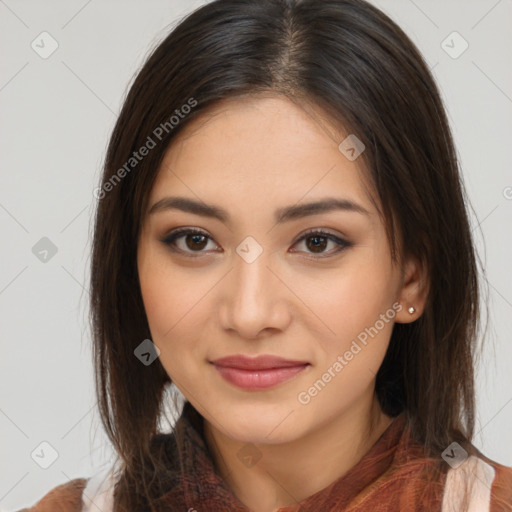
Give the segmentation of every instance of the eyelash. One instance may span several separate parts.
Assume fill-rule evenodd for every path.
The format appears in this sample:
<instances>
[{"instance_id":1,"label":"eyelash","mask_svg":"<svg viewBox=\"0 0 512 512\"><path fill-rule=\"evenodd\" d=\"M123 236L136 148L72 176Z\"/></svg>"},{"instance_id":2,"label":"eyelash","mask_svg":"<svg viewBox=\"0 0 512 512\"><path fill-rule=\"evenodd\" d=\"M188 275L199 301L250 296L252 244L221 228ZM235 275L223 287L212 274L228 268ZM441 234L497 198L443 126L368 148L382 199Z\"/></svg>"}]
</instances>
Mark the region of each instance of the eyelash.
<instances>
[{"instance_id":1,"label":"eyelash","mask_svg":"<svg viewBox=\"0 0 512 512\"><path fill-rule=\"evenodd\" d=\"M317 253L318 255L314 253L308 253L314 256L307 256L311 259L320 259L329 257L337 254L352 245L352 243L342 239L331 233L322 230L312 229L301 236L293 245L295 245L309 238L318 237L326 238L331 241L335 242L338 246L332 253ZM201 253L207 252L203 250L199 251L184 251L175 247L175 240L185 235L201 235L213 240L209 235L201 230L194 228L182 228L168 234L162 241L166 245L174 252L178 252L184 254L188 257L201 257Z\"/></svg>"}]
</instances>

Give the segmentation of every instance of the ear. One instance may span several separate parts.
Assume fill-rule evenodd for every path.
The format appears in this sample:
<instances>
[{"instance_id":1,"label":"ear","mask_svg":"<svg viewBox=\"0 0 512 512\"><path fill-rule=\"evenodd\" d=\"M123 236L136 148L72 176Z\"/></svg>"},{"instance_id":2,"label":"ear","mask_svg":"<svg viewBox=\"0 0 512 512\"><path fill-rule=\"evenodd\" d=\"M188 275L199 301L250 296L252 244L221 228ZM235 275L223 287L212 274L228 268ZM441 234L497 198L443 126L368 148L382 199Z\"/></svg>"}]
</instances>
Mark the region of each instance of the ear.
<instances>
[{"instance_id":1,"label":"ear","mask_svg":"<svg viewBox=\"0 0 512 512\"><path fill-rule=\"evenodd\" d=\"M418 319L423 313L429 290L429 279L426 262L414 257L409 257L405 262L402 272L402 278L401 287L398 293L397 301L402 305L402 309L396 313L395 320L399 323L409 323ZM409 310L412 306L415 311L411 314Z\"/></svg>"}]
</instances>

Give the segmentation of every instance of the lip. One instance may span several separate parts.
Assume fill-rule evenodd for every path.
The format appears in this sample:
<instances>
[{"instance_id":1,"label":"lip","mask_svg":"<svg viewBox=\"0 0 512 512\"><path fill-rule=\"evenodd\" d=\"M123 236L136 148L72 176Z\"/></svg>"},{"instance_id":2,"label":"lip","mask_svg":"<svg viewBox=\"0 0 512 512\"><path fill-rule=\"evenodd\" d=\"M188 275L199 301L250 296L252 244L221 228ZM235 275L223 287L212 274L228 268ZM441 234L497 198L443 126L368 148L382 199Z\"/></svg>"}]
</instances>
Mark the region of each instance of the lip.
<instances>
[{"instance_id":1,"label":"lip","mask_svg":"<svg viewBox=\"0 0 512 512\"><path fill-rule=\"evenodd\" d=\"M223 378L230 383L238 387L249 390L250 389L254 390L271 388L290 379L307 368L310 364L308 362L302 361L284 359L276 356L266 355L250 358L239 355L217 359L211 362Z\"/></svg>"},{"instance_id":2,"label":"lip","mask_svg":"<svg viewBox=\"0 0 512 512\"><path fill-rule=\"evenodd\" d=\"M247 370L266 370L280 368L286 368L307 365L305 364L310 364L306 361L292 360L285 359L277 356L267 355L263 355L255 357L248 357L241 355L235 355L214 360L212 363L216 366L226 367Z\"/></svg>"}]
</instances>

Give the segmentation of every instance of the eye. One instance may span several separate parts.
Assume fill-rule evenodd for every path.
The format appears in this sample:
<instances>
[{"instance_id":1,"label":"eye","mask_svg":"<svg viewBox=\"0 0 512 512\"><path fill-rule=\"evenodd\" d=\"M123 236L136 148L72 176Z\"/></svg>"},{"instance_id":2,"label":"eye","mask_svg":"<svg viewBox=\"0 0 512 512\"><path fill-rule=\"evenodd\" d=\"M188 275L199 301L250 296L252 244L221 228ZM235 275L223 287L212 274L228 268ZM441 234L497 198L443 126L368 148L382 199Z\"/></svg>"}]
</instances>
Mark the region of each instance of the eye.
<instances>
[{"instance_id":1,"label":"eye","mask_svg":"<svg viewBox=\"0 0 512 512\"><path fill-rule=\"evenodd\" d=\"M200 256L200 253L207 252L208 242L213 241L207 233L195 228L182 228L170 233L161 241L174 251L184 253L192 257ZM331 233L321 230L311 230L299 238L293 245L305 242L306 252L310 251L314 258L322 258L331 256L352 245L351 243ZM336 247L329 253L324 253L330 241ZM293 250L292 252L305 252ZM314 256L319 254L323 256Z\"/></svg>"},{"instance_id":2,"label":"eye","mask_svg":"<svg viewBox=\"0 0 512 512\"><path fill-rule=\"evenodd\" d=\"M197 256L190 253L205 252L203 249L207 246L207 242L211 238L204 232L195 228L182 228L184 229L179 229L171 233L162 240L162 242L170 247L172 251L188 253L191 257ZM176 242L180 239L184 239L182 245Z\"/></svg>"},{"instance_id":3,"label":"eye","mask_svg":"<svg viewBox=\"0 0 512 512\"><path fill-rule=\"evenodd\" d=\"M321 230L310 230L298 239L294 246L304 241L306 249L310 250L313 255L313 258L323 258L331 256L338 253L346 248L350 247L352 244L349 242L340 238L332 233ZM335 246L334 250L333 250L328 253L324 253L324 251L328 245L331 241ZM317 254L322 254L322 256L314 256Z\"/></svg>"}]
</instances>

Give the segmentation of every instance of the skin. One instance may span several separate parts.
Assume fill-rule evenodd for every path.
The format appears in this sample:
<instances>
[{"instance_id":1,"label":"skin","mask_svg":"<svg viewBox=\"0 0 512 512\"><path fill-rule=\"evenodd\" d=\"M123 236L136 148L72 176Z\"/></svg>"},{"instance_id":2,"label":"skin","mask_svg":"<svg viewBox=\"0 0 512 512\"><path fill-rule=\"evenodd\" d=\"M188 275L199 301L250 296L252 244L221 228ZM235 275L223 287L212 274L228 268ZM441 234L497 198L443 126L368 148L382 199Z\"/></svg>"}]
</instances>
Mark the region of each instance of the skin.
<instances>
[{"instance_id":1,"label":"skin","mask_svg":"<svg viewBox=\"0 0 512 512\"><path fill-rule=\"evenodd\" d=\"M424 268L413 258L394 264L383 223L371 201L359 160L349 161L337 146L347 136L324 121L320 110L302 108L282 96L264 95L225 100L186 126L167 151L149 198L149 207L166 196L179 195L224 207L231 216L231 224L179 210L167 210L145 216L138 247L138 266L140 285L153 341L160 350L160 360L170 378L205 419L205 437L216 467L240 500L254 512L272 512L302 500L336 481L358 462L393 421L383 413L374 395L375 376L386 353L394 322L414 322L423 311L426 293ZM311 363L304 371L271 389L246 391L226 382L209 361L235 353L250 356L268 354ZM298 400L299 393L306 391L350 348L352 341L398 301L402 307L379 331L328 384L305 405ZM363 206L370 215L336 209L277 225L273 217L276 209L329 197L347 198ZM308 228L323 229L352 244L336 253L337 243L323 239L318 253L311 239L296 241ZM162 240L177 227L196 227L209 237L200 244L185 235L174 241L182 253L172 251ZM235 250L248 235L254 238L264 252L249 264ZM254 465L244 464L238 453L255 452L260 458ZM416 310L412 316L406 309L413 304Z\"/></svg>"}]
</instances>

